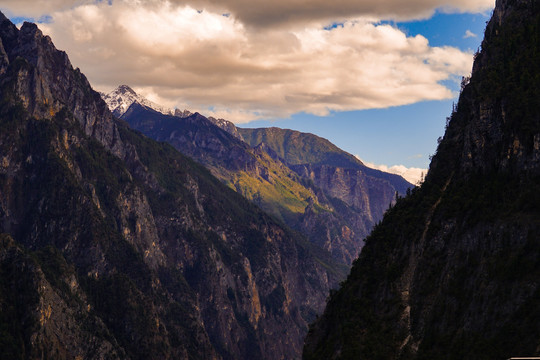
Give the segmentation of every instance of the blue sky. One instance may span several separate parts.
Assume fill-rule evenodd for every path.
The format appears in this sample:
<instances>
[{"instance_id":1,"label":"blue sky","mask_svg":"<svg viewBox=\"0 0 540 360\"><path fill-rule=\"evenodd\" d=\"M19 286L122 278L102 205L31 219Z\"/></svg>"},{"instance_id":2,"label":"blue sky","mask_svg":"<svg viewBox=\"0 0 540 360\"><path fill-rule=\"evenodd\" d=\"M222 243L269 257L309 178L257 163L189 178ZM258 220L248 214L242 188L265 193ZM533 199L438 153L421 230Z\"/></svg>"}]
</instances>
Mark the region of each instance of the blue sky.
<instances>
[{"instance_id":1,"label":"blue sky","mask_svg":"<svg viewBox=\"0 0 540 360\"><path fill-rule=\"evenodd\" d=\"M424 101L410 105L368 110L341 112L334 112L326 118L304 113L296 114L289 118L272 121L256 121L240 126L249 127L262 127L273 126L292 129L304 132L310 132L328 139L339 147L371 163L389 165L403 165L410 167L427 168L429 164L429 156L436 152L437 138L443 135L447 116L451 113L453 102L457 102L460 78L444 82L455 94L455 98L448 100ZM391 23L410 36L421 35L427 38L431 46L452 46L468 52L475 52L480 45L486 25L491 13L469 14L448 14L437 12L434 16L426 20L398 23Z\"/></svg>"}]
</instances>

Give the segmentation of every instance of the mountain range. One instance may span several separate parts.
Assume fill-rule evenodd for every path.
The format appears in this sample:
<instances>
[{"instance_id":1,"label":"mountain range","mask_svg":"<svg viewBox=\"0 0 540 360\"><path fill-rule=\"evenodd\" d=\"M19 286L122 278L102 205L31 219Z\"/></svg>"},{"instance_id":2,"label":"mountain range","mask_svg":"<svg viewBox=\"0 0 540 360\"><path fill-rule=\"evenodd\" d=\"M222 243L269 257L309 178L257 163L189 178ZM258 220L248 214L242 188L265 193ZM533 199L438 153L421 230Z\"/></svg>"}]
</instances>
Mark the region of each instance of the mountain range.
<instances>
[{"instance_id":1,"label":"mountain range","mask_svg":"<svg viewBox=\"0 0 540 360\"><path fill-rule=\"evenodd\" d=\"M461 91L423 185L413 188L401 178L365 167L362 162L318 136L282 129L241 129L226 120L162 107L145 99L124 84L109 95L95 92L86 78L35 24L25 23L19 29L0 12L0 359L297 359L503 359L540 355L540 7L535 0L497 0L470 77L463 78Z\"/></svg>"},{"instance_id":2,"label":"mountain range","mask_svg":"<svg viewBox=\"0 0 540 360\"><path fill-rule=\"evenodd\" d=\"M412 185L399 176L368 168L355 157L338 148L327 140L314 135L276 128L264 129L243 129L224 119L207 118L197 113L177 112L176 116L159 110L125 84L103 97L112 112L128 123L131 127L156 140L168 142L181 152L191 157L208 168L227 185L290 227L305 234L312 243L330 252L336 261L349 266L358 254L365 238L375 223L381 219L384 212L395 199L396 193L404 194Z\"/></svg>"},{"instance_id":3,"label":"mountain range","mask_svg":"<svg viewBox=\"0 0 540 360\"><path fill-rule=\"evenodd\" d=\"M540 19L540 7L537 1L519 0L497 0L494 12L487 26L481 48L476 55L471 77L463 79L459 101L451 116L424 183L394 205L370 234L346 281L330 298L325 311L311 327L305 344L303 359L503 359L540 356Z\"/></svg>"}]
</instances>

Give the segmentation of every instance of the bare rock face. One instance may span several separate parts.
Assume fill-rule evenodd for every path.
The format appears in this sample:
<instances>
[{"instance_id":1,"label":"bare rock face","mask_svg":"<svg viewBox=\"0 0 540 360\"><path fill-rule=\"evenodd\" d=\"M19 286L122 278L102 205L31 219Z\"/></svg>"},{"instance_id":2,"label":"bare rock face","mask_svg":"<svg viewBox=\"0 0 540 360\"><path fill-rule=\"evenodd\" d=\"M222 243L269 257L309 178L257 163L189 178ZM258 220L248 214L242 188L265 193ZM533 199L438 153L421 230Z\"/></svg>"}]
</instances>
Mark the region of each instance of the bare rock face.
<instances>
[{"instance_id":1,"label":"bare rock face","mask_svg":"<svg viewBox=\"0 0 540 360\"><path fill-rule=\"evenodd\" d=\"M183 110L175 109L174 114L174 116L178 117L183 118L187 117L193 114L193 113L188 110Z\"/></svg>"},{"instance_id":2,"label":"bare rock face","mask_svg":"<svg viewBox=\"0 0 540 360\"><path fill-rule=\"evenodd\" d=\"M290 359L299 356L307 326L323 308L328 291L343 275L329 255L316 249L302 237L285 228L215 178L205 169L167 145L146 138L113 117L99 94L92 90L86 79L34 24L25 24L19 31L0 13L0 237L0 358L194 359L237 359L241 358ZM215 148L215 143L207 142L206 147Z\"/></svg>"},{"instance_id":3,"label":"bare rock face","mask_svg":"<svg viewBox=\"0 0 540 360\"><path fill-rule=\"evenodd\" d=\"M383 358L388 359L490 359L540 355L540 301L540 246L539 167L540 110L539 53L540 9L535 1L519 0L499 0L486 30L481 52L477 53L471 79L465 79L457 108L450 118L446 132L433 159L425 183L394 206L370 235L346 282L330 299L324 314L311 327L303 353L304 359L352 358L357 359Z\"/></svg>"},{"instance_id":4,"label":"bare rock face","mask_svg":"<svg viewBox=\"0 0 540 360\"><path fill-rule=\"evenodd\" d=\"M46 353L56 354L56 358L78 358L92 353L95 358L108 359L123 359L127 357L118 345L101 320L95 316L92 308L78 282L76 276L57 251L51 248L46 248L32 256L14 242L11 237L3 234L0 238L0 265L2 269L2 324L11 326L11 331L2 333L2 348L0 352L3 358L19 358L21 346L29 350L25 355L29 358L37 358ZM62 292L57 288L62 287Z\"/></svg>"},{"instance_id":5,"label":"bare rock face","mask_svg":"<svg viewBox=\"0 0 540 360\"><path fill-rule=\"evenodd\" d=\"M36 118L50 119L64 107L73 114L83 127L87 135L92 135L107 147L116 152L120 151L122 147L111 115L104 103L99 101L99 94L92 90L86 78L78 69L73 70L66 54L55 49L50 38L42 34L35 24L25 22L14 41L11 27L7 26L9 35L6 42L10 44L9 57L12 72L6 75L4 82L9 81L15 81L16 93L6 95L15 96L23 102L23 106Z\"/></svg>"},{"instance_id":6,"label":"bare rock face","mask_svg":"<svg viewBox=\"0 0 540 360\"><path fill-rule=\"evenodd\" d=\"M313 167L309 165L298 165L290 167L302 176L313 181L315 185L324 190L327 195L341 200L355 209L357 209L364 220L368 228L372 228L373 224L381 220L384 213L388 207L395 201L396 191L394 187L386 180L370 176L361 170L324 165Z\"/></svg>"},{"instance_id":7,"label":"bare rock face","mask_svg":"<svg viewBox=\"0 0 540 360\"><path fill-rule=\"evenodd\" d=\"M213 117L209 117L207 118L217 126L234 136L234 137L243 141L243 139L236 126L231 122L224 119L217 119Z\"/></svg>"},{"instance_id":8,"label":"bare rock face","mask_svg":"<svg viewBox=\"0 0 540 360\"><path fill-rule=\"evenodd\" d=\"M313 206L308 207L302 216L300 229L311 236L312 241L332 253L335 258L349 265L357 256L364 243L364 239L390 206L395 202L396 194L404 195L412 185L399 176L368 168L355 157L338 148L327 140L311 134L276 128L262 128L260 129L239 129L240 134L252 146L263 146L266 152L283 163L293 171L305 182L313 185L313 191L319 199L325 199L331 204L332 214L322 211L315 211Z\"/></svg>"}]
</instances>

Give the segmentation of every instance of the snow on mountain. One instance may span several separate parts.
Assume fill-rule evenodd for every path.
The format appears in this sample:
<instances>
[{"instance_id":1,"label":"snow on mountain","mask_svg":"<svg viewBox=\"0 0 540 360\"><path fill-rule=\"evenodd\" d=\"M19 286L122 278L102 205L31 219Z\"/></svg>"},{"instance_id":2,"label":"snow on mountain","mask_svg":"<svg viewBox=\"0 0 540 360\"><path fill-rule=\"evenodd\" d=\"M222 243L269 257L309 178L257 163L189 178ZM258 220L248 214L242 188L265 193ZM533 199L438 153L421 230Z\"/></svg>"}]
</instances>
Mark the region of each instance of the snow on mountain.
<instances>
[{"instance_id":1,"label":"snow on mountain","mask_svg":"<svg viewBox=\"0 0 540 360\"><path fill-rule=\"evenodd\" d=\"M217 119L213 117L208 117L208 121L209 120L217 126L231 134L237 138L243 141L244 141L243 137L242 136L239 132L237 127L231 122L227 120L223 119Z\"/></svg>"},{"instance_id":2,"label":"snow on mountain","mask_svg":"<svg viewBox=\"0 0 540 360\"><path fill-rule=\"evenodd\" d=\"M173 110L159 105L139 95L127 85L121 85L108 94L101 93L103 99L115 116L120 117L126 112L131 105L135 102L161 113L168 115L174 115Z\"/></svg>"}]
</instances>

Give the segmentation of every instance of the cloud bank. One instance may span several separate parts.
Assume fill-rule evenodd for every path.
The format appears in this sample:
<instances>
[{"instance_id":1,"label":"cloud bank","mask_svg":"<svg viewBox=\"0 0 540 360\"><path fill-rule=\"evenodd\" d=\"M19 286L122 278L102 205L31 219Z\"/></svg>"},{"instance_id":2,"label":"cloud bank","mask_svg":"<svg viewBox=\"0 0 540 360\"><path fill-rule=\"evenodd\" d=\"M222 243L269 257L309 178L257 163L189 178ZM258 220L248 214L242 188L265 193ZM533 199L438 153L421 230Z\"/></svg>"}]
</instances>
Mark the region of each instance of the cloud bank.
<instances>
[{"instance_id":1,"label":"cloud bank","mask_svg":"<svg viewBox=\"0 0 540 360\"><path fill-rule=\"evenodd\" d=\"M323 116L332 111L358 110L403 105L425 100L449 99L452 93L440 81L470 73L473 55L450 47L431 47L423 36L408 37L397 28L379 23L378 19L416 18L427 16L436 8L442 7L459 11L477 11L492 6L492 0L459 0L452 2L440 0L415 0L407 2L406 6L396 0L341 0L334 2L315 0L260 1L234 0L217 1L207 0L180 1L152 0L77 1L55 0L4 0L0 7L12 14L31 16L51 15L51 22L39 26L51 36L57 47L67 51L74 66L80 67L97 90L108 91L120 84L128 84L141 93L166 106L184 108L228 119L240 123L260 118L282 118L301 111Z\"/></svg>"}]
</instances>

